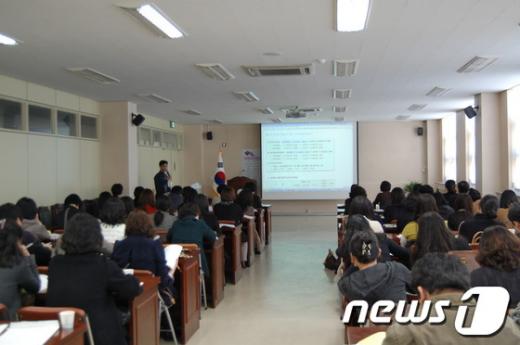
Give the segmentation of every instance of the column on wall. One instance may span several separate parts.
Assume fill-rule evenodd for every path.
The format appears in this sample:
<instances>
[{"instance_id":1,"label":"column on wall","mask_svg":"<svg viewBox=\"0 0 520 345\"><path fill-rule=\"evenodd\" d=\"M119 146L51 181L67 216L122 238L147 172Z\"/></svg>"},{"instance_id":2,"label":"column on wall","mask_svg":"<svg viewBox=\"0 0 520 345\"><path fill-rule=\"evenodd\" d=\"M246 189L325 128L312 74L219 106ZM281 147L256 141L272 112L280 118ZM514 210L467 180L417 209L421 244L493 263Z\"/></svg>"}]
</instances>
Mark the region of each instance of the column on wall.
<instances>
[{"instance_id":1,"label":"column on wall","mask_svg":"<svg viewBox=\"0 0 520 345\"><path fill-rule=\"evenodd\" d=\"M137 128L131 124L131 114L136 112L136 105L133 103L121 101L119 102L100 102L100 110L102 115L101 156L101 185L104 190L108 190L113 183L120 183L124 185L125 194L131 195L133 190L137 185L138 175L137 134Z\"/></svg>"},{"instance_id":2,"label":"column on wall","mask_svg":"<svg viewBox=\"0 0 520 345\"><path fill-rule=\"evenodd\" d=\"M425 121L426 127L426 137L427 141L426 146L426 165L427 183L436 188L442 188L443 181L442 180L442 143L441 120L429 120Z\"/></svg>"},{"instance_id":3,"label":"column on wall","mask_svg":"<svg viewBox=\"0 0 520 345\"><path fill-rule=\"evenodd\" d=\"M506 92L500 93L483 93L476 96L476 103L479 107L479 113L476 119L476 173L477 187L483 194L493 194L500 192L508 187L508 173L507 126Z\"/></svg>"},{"instance_id":4,"label":"column on wall","mask_svg":"<svg viewBox=\"0 0 520 345\"><path fill-rule=\"evenodd\" d=\"M466 117L465 112L461 110L456 112L456 136L457 158L457 181L468 181L467 160L467 148L468 150L466 139Z\"/></svg>"}]
</instances>

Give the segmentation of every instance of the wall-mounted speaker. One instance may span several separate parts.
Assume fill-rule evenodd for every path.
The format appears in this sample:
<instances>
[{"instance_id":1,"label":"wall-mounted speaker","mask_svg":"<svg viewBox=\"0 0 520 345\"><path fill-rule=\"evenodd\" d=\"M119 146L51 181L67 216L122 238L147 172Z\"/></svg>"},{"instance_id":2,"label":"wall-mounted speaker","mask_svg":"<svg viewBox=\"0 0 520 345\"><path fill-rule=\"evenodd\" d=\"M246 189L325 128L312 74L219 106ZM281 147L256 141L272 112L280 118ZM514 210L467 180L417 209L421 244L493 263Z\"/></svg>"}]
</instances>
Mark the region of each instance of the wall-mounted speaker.
<instances>
[{"instance_id":1,"label":"wall-mounted speaker","mask_svg":"<svg viewBox=\"0 0 520 345\"><path fill-rule=\"evenodd\" d=\"M478 115L477 110L480 108L478 107L468 106L463 110L466 116L470 119Z\"/></svg>"},{"instance_id":2,"label":"wall-mounted speaker","mask_svg":"<svg viewBox=\"0 0 520 345\"><path fill-rule=\"evenodd\" d=\"M209 132L206 132L205 136L206 140L210 141L213 140L213 135L212 131L207 131Z\"/></svg>"},{"instance_id":3,"label":"wall-mounted speaker","mask_svg":"<svg viewBox=\"0 0 520 345\"><path fill-rule=\"evenodd\" d=\"M132 121L131 119L132 124L138 127L139 126L144 122L145 118L143 115L139 114L132 114Z\"/></svg>"},{"instance_id":4,"label":"wall-mounted speaker","mask_svg":"<svg viewBox=\"0 0 520 345\"><path fill-rule=\"evenodd\" d=\"M424 134L424 128L422 127L417 127L416 130L417 135L419 136L423 136Z\"/></svg>"}]
</instances>

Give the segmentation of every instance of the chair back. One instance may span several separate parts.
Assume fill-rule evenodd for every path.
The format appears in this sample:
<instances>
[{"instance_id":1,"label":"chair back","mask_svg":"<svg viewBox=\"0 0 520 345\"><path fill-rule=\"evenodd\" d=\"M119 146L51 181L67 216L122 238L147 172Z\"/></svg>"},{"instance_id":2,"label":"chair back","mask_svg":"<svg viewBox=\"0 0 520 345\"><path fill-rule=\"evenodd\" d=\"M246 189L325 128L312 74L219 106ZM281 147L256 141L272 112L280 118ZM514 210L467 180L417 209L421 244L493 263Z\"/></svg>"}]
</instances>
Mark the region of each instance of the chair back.
<instances>
[{"instance_id":1,"label":"chair back","mask_svg":"<svg viewBox=\"0 0 520 345\"><path fill-rule=\"evenodd\" d=\"M50 205L51 223L51 228L56 228L60 222L60 221L58 218L59 213L64 209L64 205L62 204L55 204L51 206Z\"/></svg>"},{"instance_id":2,"label":"chair back","mask_svg":"<svg viewBox=\"0 0 520 345\"><path fill-rule=\"evenodd\" d=\"M50 320L59 320L59 313L63 311L75 311L75 327L84 323L87 323L86 314L84 310L78 308L68 307L33 307L24 307L19 309L17 313L20 320L23 321Z\"/></svg>"},{"instance_id":3,"label":"chair back","mask_svg":"<svg viewBox=\"0 0 520 345\"><path fill-rule=\"evenodd\" d=\"M161 243L167 243L167 239L168 229L162 228L154 228L154 236L159 236Z\"/></svg>"},{"instance_id":4,"label":"chair back","mask_svg":"<svg viewBox=\"0 0 520 345\"><path fill-rule=\"evenodd\" d=\"M43 274L49 275L48 274L48 266L38 266L37 269L38 273Z\"/></svg>"},{"instance_id":5,"label":"chair back","mask_svg":"<svg viewBox=\"0 0 520 345\"><path fill-rule=\"evenodd\" d=\"M0 321L4 321L9 320L8 314L8 310L5 304L0 304Z\"/></svg>"},{"instance_id":6,"label":"chair back","mask_svg":"<svg viewBox=\"0 0 520 345\"><path fill-rule=\"evenodd\" d=\"M479 231L475 233L472 239L471 244L478 244L480 241L480 239L482 235L482 231Z\"/></svg>"},{"instance_id":7,"label":"chair back","mask_svg":"<svg viewBox=\"0 0 520 345\"><path fill-rule=\"evenodd\" d=\"M151 271L147 270L143 270L135 269L133 271L133 275L137 277L145 277L143 276L149 277L154 275Z\"/></svg>"},{"instance_id":8,"label":"chair back","mask_svg":"<svg viewBox=\"0 0 520 345\"><path fill-rule=\"evenodd\" d=\"M480 266L476 260L476 256L478 252L477 250L458 250L456 251L451 251L447 254L457 256L461 261L461 262L465 264L469 271L470 272L480 267Z\"/></svg>"},{"instance_id":9,"label":"chair back","mask_svg":"<svg viewBox=\"0 0 520 345\"><path fill-rule=\"evenodd\" d=\"M49 207L39 207L38 210L39 219L44 226L48 229L51 229L52 227L52 215Z\"/></svg>"}]
</instances>

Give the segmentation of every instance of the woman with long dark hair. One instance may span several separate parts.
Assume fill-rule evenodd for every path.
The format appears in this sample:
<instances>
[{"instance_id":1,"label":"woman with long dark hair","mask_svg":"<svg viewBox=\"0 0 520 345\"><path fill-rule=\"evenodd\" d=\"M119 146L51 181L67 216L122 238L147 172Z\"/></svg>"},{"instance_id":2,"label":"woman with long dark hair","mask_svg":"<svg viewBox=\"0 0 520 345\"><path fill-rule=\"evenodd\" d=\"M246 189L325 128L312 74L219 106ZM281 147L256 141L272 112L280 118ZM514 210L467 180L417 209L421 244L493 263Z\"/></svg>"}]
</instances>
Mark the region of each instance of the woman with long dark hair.
<instances>
[{"instance_id":1,"label":"woman with long dark hair","mask_svg":"<svg viewBox=\"0 0 520 345\"><path fill-rule=\"evenodd\" d=\"M9 220L0 222L0 303L6 305L8 309L10 319L14 320L16 316L16 312L21 306L21 290L23 289L28 293L34 294L38 292L40 285L39 277L34 260L31 257L27 249L21 242L23 232L21 228L15 221Z\"/></svg>"},{"instance_id":2,"label":"woman with long dark hair","mask_svg":"<svg viewBox=\"0 0 520 345\"><path fill-rule=\"evenodd\" d=\"M512 224L508 218L508 212L511 205L518 202L519 200L516 194L513 190L504 190L501 195L499 208L497 212L497 220L501 223L507 228L512 228Z\"/></svg>"},{"instance_id":3,"label":"woman with long dark hair","mask_svg":"<svg viewBox=\"0 0 520 345\"><path fill-rule=\"evenodd\" d=\"M413 263L428 253L435 252L446 253L452 250L465 250L470 249L467 243L462 240L456 239L448 229L444 220L437 212L426 212L418 220L418 233L416 242L411 246L411 258Z\"/></svg>"}]
</instances>

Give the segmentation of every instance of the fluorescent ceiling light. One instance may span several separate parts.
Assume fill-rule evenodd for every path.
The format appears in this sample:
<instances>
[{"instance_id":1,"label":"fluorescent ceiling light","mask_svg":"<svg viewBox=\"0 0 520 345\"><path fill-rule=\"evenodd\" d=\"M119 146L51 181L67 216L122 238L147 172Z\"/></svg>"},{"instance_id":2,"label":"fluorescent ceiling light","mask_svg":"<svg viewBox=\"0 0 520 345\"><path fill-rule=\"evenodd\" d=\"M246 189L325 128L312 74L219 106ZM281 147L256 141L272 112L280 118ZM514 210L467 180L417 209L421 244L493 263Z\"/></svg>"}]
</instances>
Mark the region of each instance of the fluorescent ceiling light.
<instances>
[{"instance_id":1,"label":"fluorescent ceiling light","mask_svg":"<svg viewBox=\"0 0 520 345\"><path fill-rule=\"evenodd\" d=\"M412 111L419 111L424 109L427 105L428 104L413 104L407 108L409 109L407 110Z\"/></svg>"},{"instance_id":2,"label":"fluorescent ceiling light","mask_svg":"<svg viewBox=\"0 0 520 345\"><path fill-rule=\"evenodd\" d=\"M150 24L149 26L165 37L174 39L179 38L185 36L185 33L165 14L154 4L143 4L137 7L121 6L123 8L128 11L135 16L140 19L146 19L145 24Z\"/></svg>"},{"instance_id":3,"label":"fluorescent ceiling light","mask_svg":"<svg viewBox=\"0 0 520 345\"><path fill-rule=\"evenodd\" d=\"M337 30L341 32L352 32L361 31L365 29L367 24L369 12L370 4L370 0L337 0Z\"/></svg>"},{"instance_id":4,"label":"fluorescent ceiling light","mask_svg":"<svg viewBox=\"0 0 520 345\"><path fill-rule=\"evenodd\" d=\"M0 44L5 45L13 46L18 44L17 40L14 39L10 37L0 33Z\"/></svg>"},{"instance_id":5,"label":"fluorescent ceiling light","mask_svg":"<svg viewBox=\"0 0 520 345\"><path fill-rule=\"evenodd\" d=\"M479 72L481 71L490 65L497 61L498 57L484 57L476 56L473 58L464 65L457 70L458 73L466 73Z\"/></svg>"}]
</instances>

